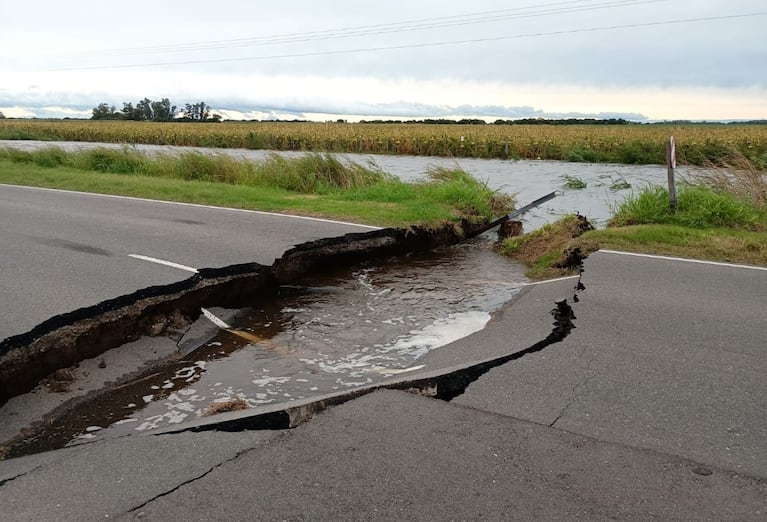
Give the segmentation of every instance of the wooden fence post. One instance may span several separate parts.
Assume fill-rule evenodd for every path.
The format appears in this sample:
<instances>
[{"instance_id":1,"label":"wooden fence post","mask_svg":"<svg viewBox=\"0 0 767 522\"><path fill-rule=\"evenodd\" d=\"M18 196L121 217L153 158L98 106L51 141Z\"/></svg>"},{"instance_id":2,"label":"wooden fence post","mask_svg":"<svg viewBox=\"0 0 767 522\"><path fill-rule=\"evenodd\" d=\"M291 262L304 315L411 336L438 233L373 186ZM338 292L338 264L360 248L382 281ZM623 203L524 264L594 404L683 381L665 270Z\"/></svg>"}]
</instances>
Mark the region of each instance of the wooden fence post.
<instances>
[{"instance_id":1,"label":"wooden fence post","mask_svg":"<svg viewBox=\"0 0 767 522\"><path fill-rule=\"evenodd\" d=\"M667 173L670 208L672 212L676 212L677 208L677 200L675 182L675 175L674 170L676 166L675 144L673 136L670 137L666 145Z\"/></svg>"}]
</instances>

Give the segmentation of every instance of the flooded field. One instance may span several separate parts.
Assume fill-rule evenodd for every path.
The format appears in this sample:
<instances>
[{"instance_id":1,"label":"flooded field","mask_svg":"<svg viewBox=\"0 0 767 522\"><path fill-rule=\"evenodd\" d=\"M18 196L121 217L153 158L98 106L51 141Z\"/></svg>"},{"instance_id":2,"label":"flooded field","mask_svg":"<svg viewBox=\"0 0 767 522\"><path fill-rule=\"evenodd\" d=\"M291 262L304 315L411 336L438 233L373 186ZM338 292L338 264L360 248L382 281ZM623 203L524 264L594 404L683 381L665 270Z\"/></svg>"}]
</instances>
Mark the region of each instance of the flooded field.
<instances>
[{"instance_id":1,"label":"flooded field","mask_svg":"<svg viewBox=\"0 0 767 522\"><path fill-rule=\"evenodd\" d=\"M508 160L459 158L453 159L440 157L420 156L341 154L346 159L363 164L372 164L404 180L413 180L423 177L430 166L453 167L457 165L494 189L517 195L518 204L522 205L554 190L560 190L562 194L545 205L524 215L525 230L530 231L565 214L577 212L588 217L596 226L604 225L611 215L611 208L634 190L650 185L666 183L666 167L658 165L631 165L575 163L552 161ZM135 149L149 153L160 153L194 151L209 154L222 154L254 160L263 159L274 152L262 150L197 148L150 145L130 145ZM69 150L98 147L123 147L119 144L0 140L0 146L28 149L56 146ZM567 188L567 177L582 181L586 187L578 189ZM693 173L695 168L680 167L676 171L682 178ZM298 152L278 152L292 158L306 153Z\"/></svg>"}]
</instances>

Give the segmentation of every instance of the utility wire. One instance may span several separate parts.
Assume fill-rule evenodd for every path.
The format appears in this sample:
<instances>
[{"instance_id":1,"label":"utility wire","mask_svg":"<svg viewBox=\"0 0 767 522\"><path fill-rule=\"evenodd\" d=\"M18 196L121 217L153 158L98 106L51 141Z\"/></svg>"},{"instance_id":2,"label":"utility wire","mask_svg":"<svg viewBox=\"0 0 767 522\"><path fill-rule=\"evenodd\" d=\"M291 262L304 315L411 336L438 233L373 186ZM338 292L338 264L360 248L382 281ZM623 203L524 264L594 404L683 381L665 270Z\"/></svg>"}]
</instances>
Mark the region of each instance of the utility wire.
<instances>
[{"instance_id":1,"label":"utility wire","mask_svg":"<svg viewBox=\"0 0 767 522\"><path fill-rule=\"evenodd\" d=\"M602 26L587 28L491 37L435 42L407 44L399 45L312 52L244 57L160 62L139 64L125 64L48 69L47 70L53 72L88 70L117 69L199 64L210 63L226 63L309 57L372 52L468 44L547 36L594 32L619 29L623 29L724 20L767 15L767 11L756 12L728 15L670 20L619 25Z\"/></svg>"},{"instance_id":2,"label":"utility wire","mask_svg":"<svg viewBox=\"0 0 767 522\"><path fill-rule=\"evenodd\" d=\"M118 49L102 51L99 55L108 55L119 56L164 53L172 53L270 45L315 41L428 30L484 23L498 22L524 18L528 18L632 6L672 1L673 0L617 0L598 2L585 5L583 1L559 2L514 8L424 19L417 19L403 22L352 27L311 32L290 33L259 37L228 40L222 40Z\"/></svg>"}]
</instances>

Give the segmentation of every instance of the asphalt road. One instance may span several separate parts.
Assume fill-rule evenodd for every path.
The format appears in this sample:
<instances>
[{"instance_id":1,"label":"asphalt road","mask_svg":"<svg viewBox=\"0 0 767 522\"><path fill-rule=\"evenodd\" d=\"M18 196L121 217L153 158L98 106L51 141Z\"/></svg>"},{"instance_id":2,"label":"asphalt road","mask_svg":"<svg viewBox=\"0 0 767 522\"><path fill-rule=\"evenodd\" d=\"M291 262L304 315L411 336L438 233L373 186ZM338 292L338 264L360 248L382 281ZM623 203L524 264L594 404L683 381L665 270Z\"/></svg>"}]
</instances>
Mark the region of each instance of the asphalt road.
<instances>
[{"instance_id":1,"label":"asphalt road","mask_svg":"<svg viewBox=\"0 0 767 522\"><path fill-rule=\"evenodd\" d=\"M587 287L576 310L576 328L562 343L490 371L454 403L631 446L651 449L718 466L740 473L767 478L767 387L764 382L767 370L767 270L599 252L586 259L583 281ZM507 311L507 320L526 325L531 307L529 303L521 308L513 306ZM480 334L498 340L504 337L487 330Z\"/></svg>"},{"instance_id":2,"label":"asphalt road","mask_svg":"<svg viewBox=\"0 0 767 522\"><path fill-rule=\"evenodd\" d=\"M763 520L767 511L767 426L765 418L767 355L764 340L767 271L599 253L585 261L585 290L574 305L576 329L563 341L494 369L470 385L465 394L448 403L397 391L375 392L331 409L295 429L276 431L213 431L125 437L0 462L0 511L10 520L473 520ZM514 351L545 336L551 328L552 300L572 296L572 279L531 287L483 330L436 351L422 361L429 365L503 350Z\"/></svg>"},{"instance_id":3,"label":"asphalt road","mask_svg":"<svg viewBox=\"0 0 767 522\"><path fill-rule=\"evenodd\" d=\"M15 186L0 185L0 340L27 331L47 318L154 285L175 282L191 276L191 271L130 256L144 256L177 264L193 269L218 267L247 262L270 264L291 246L312 240L371 229L360 225L274 214Z\"/></svg>"}]
</instances>

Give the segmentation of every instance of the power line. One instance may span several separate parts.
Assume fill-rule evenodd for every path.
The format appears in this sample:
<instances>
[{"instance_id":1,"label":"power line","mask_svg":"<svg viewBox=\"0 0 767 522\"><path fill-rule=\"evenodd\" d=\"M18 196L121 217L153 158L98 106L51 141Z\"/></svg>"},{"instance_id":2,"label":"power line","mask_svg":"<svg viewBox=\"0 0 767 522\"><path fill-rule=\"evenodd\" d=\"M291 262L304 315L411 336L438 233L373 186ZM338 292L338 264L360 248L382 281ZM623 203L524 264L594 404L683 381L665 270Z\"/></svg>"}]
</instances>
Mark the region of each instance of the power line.
<instances>
[{"instance_id":1,"label":"power line","mask_svg":"<svg viewBox=\"0 0 767 522\"><path fill-rule=\"evenodd\" d=\"M432 42L386 46L300 53L231 58L207 59L161 62L138 64L125 64L48 69L53 72L87 70L117 69L166 66L175 65L188 65L210 63L226 63L321 56L385 51L478 43L547 36L594 32L619 29L623 29L724 20L767 15L767 11L760 11L750 13L670 20L619 25L603 26L587 28L491 37L436 42Z\"/></svg>"},{"instance_id":2,"label":"power line","mask_svg":"<svg viewBox=\"0 0 767 522\"><path fill-rule=\"evenodd\" d=\"M394 23L368 25L320 31L282 34L260 37L226 40L219 40L159 46L138 47L101 51L99 55L121 56L130 55L199 51L240 47L249 47L336 39L427 30L528 18L632 6L673 1L671 0L617 0L594 2L584 5L583 0L568 1L505 9L431 18L426 18Z\"/></svg>"}]
</instances>

